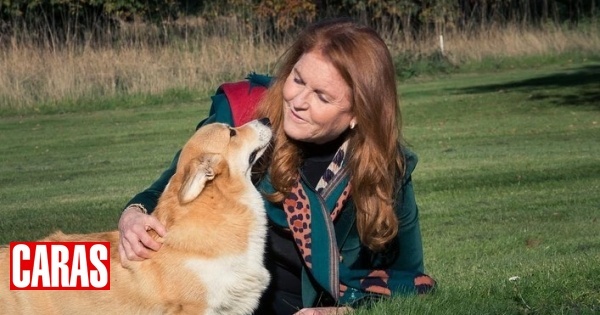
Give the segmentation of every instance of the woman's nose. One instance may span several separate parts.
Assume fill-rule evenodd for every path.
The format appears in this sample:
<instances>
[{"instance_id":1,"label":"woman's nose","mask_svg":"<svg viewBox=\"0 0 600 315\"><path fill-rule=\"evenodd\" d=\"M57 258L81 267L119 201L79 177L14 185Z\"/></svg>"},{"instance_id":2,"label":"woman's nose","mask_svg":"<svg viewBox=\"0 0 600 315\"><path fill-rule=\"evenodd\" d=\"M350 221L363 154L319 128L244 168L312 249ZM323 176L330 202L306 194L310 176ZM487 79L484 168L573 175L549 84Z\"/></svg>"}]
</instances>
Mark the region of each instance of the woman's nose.
<instances>
[{"instance_id":1,"label":"woman's nose","mask_svg":"<svg viewBox=\"0 0 600 315\"><path fill-rule=\"evenodd\" d=\"M307 90L309 89L303 89L295 96L291 103L294 108L297 109L306 109L311 106L310 105L310 91Z\"/></svg>"}]
</instances>

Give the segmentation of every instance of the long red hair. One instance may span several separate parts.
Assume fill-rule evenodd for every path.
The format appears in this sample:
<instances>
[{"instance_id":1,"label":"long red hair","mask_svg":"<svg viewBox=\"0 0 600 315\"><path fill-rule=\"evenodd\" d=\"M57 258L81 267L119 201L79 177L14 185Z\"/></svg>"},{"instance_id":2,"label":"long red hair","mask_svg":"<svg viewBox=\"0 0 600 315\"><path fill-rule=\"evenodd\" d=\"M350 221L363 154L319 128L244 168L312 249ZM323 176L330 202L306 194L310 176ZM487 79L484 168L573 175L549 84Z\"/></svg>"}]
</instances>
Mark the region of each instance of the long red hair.
<instances>
[{"instance_id":1,"label":"long red hair","mask_svg":"<svg viewBox=\"0 0 600 315\"><path fill-rule=\"evenodd\" d=\"M362 242L372 250L380 250L397 234L399 223L394 211L394 197L395 183L404 172L404 160L398 150L402 142L401 129L401 121L393 62L386 44L372 28L362 26L348 19L333 19L314 24L303 31L282 57L272 85L259 105L255 117L270 117L274 133L274 144L269 153L264 156L264 172L268 171L275 193L267 196L270 201L281 202L298 178L298 170L302 162L298 143L288 138L283 129L284 100L282 94L284 82L301 56L308 52L319 52L331 62L351 89L352 112L356 120L356 127L348 133L349 143L347 161L351 173L352 199L355 205L358 231Z\"/></svg>"}]
</instances>

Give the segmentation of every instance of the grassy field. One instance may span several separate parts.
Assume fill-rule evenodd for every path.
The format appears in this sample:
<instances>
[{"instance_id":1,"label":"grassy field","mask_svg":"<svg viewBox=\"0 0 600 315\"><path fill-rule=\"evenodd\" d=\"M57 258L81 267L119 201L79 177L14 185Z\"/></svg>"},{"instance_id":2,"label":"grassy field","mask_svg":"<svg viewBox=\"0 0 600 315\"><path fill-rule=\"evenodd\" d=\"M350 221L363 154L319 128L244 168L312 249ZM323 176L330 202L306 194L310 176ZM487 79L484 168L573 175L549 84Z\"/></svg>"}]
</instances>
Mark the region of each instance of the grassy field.
<instances>
[{"instance_id":1,"label":"grassy field","mask_svg":"<svg viewBox=\"0 0 600 315\"><path fill-rule=\"evenodd\" d=\"M413 178L420 210L427 270L439 283L439 290L431 296L389 300L357 314L598 314L600 308L600 62L589 61L573 63L564 62L540 67L516 67L508 70L458 74L403 82L400 87L405 124L405 136L421 159ZM0 242L37 239L58 228L68 232L89 232L115 228L121 208L130 197L150 184L168 164L174 153L190 136L197 122L206 115L209 103L208 94L162 104L77 113L0 117L0 198L4 206L0 209Z\"/></svg>"}]
</instances>

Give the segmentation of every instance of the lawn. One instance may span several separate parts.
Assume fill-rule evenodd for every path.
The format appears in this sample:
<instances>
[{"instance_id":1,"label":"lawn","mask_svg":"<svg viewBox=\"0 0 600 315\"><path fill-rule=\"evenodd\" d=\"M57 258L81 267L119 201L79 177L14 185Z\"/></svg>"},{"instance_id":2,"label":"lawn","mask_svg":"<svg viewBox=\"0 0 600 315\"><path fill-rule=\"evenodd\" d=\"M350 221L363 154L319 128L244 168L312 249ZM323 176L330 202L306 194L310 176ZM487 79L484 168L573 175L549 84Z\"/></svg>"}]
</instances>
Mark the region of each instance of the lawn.
<instances>
[{"instance_id":1,"label":"lawn","mask_svg":"<svg viewBox=\"0 0 600 315\"><path fill-rule=\"evenodd\" d=\"M412 149L419 155L419 163L413 177L420 210L427 272L439 282L437 293L425 297L392 299L368 309L359 310L358 314L598 314L600 308L600 63L590 61L576 64L566 63L540 67L520 67L510 70L455 74L424 79L414 79L400 84L405 136ZM207 94L190 101L61 114L0 117L0 199L3 203L0 213L0 244L18 240L35 240L57 229L71 233L115 229L120 210L132 195L148 186L169 163L174 153L190 136L197 122L206 115L210 101Z\"/></svg>"}]
</instances>

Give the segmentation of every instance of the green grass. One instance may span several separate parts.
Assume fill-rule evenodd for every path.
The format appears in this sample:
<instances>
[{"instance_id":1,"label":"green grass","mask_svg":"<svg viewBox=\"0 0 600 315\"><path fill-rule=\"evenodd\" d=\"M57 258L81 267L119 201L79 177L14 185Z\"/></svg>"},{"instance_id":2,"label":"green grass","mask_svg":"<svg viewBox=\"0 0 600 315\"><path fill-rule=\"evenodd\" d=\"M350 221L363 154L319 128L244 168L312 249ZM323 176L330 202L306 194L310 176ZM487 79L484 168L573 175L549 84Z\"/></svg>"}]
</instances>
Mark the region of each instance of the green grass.
<instances>
[{"instance_id":1,"label":"green grass","mask_svg":"<svg viewBox=\"0 0 600 315\"><path fill-rule=\"evenodd\" d=\"M203 92L192 91L188 89L171 89L160 95L154 95L146 93L132 94L119 94L113 97L104 95L102 93L92 96L84 97L77 99L65 99L53 102L41 101L35 106L29 107L22 107L0 106L0 117L19 116L29 116L33 114L41 115L92 112L103 110L140 108L144 107L159 106L167 104L186 102L191 102ZM11 103L0 96L0 103Z\"/></svg>"},{"instance_id":2,"label":"green grass","mask_svg":"<svg viewBox=\"0 0 600 315\"><path fill-rule=\"evenodd\" d=\"M432 79L412 79L400 84L406 138L421 159L413 177L420 210L427 271L440 283L437 292L429 296L388 300L370 309L359 310L358 314L598 314L600 310L600 63L589 61L569 64L560 63L531 67L521 66L510 69L479 69L480 73L459 73ZM56 229L72 232L88 232L115 228L121 208L130 197L150 184L168 164L174 153L188 138L198 121L206 115L210 99L206 97L161 105L112 107L99 111L0 118L0 199L4 203L0 213L0 242L37 239Z\"/></svg>"},{"instance_id":3,"label":"green grass","mask_svg":"<svg viewBox=\"0 0 600 315\"><path fill-rule=\"evenodd\" d=\"M484 74L464 74L417 84L406 84L402 89L407 138L421 159L414 177L417 197L420 204L427 270L439 281L439 291L434 296L414 301L402 301L386 314L590 314L600 312L600 177L600 68L598 64L589 64L514 70ZM513 276L520 276L514 283L507 280Z\"/></svg>"},{"instance_id":4,"label":"green grass","mask_svg":"<svg viewBox=\"0 0 600 315\"><path fill-rule=\"evenodd\" d=\"M115 228L120 209L133 194L149 185L168 164L176 151L190 136L198 120L207 114L209 99L205 98L193 102L157 107L100 111L96 112L12 118L3 118L0 127L0 140L2 144L2 164L0 168L0 197L4 205L0 213L0 244L12 240L36 239L58 228L71 232L84 232Z\"/></svg>"}]
</instances>

